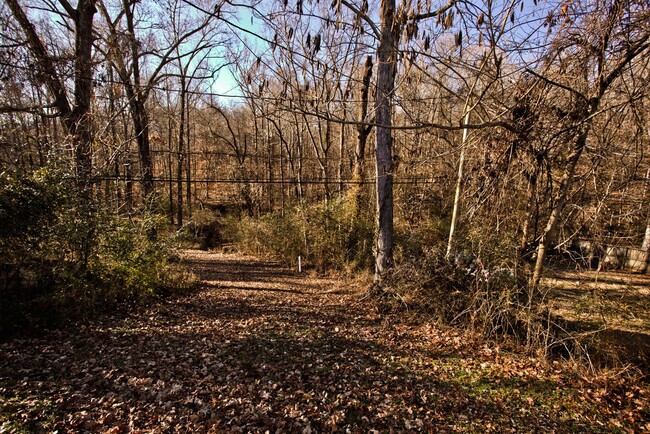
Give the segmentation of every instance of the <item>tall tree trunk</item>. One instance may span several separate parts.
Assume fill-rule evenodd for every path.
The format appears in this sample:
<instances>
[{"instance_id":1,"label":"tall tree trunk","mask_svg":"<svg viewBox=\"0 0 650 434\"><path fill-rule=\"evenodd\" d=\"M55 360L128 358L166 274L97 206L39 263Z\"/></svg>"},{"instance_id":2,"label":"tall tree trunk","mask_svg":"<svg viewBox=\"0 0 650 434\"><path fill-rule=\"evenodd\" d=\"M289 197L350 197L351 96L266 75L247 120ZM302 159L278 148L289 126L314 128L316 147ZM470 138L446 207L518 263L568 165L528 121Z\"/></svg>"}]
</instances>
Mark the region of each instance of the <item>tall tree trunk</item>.
<instances>
[{"instance_id":1,"label":"tall tree trunk","mask_svg":"<svg viewBox=\"0 0 650 434\"><path fill-rule=\"evenodd\" d=\"M116 107L115 103L117 96L115 91L114 78L114 71L110 62L107 62L107 66L109 86L109 115L113 118L110 125L111 141L111 145L116 147L118 150L118 141L117 126L115 121L116 113ZM120 155L116 151L113 170L114 170L116 192L116 211L119 212L121 200L120 187L119 181L120 171L119 167Z\"/></svg>"},{"instance_id":2,"label":"tall tree trunk","mask_svg":"<svg viewBox=\"0 0 650 434\"><path fill-rule=\"evenodd\" d=\"M302 132L300 129L300 125L298 122L297 117L295 117L295 134L291 143L295 145L294 155L297 155L297 160L294 166L294 160L290 154L289 158L289 162L293 170L293 173L296 178L296 197L300 205L302 202L304 193L302 179L303 164L302 151Z\"/></svg>"},{"instance_id":3,"label":"tall tree trunk","mask_svg":"<svg viewBox=\"0 0 650 434\"><path fill-rule=\"evenodd\" d=\"M140 163L143 193L146 199L153 191L153 175L152 162L149 137L149 119L144 105L132 92L128 92L129 86L126 86L127 90L127 95L130 99L130 106L137 146Z\"/></svg>"},{"instance_id":4,"label":"tall tree trunk","mask_svg":"<svg viewBox=\"0 0 650 434\"><path fill-rule=\"evenodd\" d=\"M169 209L169 215L170 223L173 227L174 223L174 210L173 187L173 157L172 159L173 151L173 126L171 112L171 106L170 95L168 91L167 96L168 118L167 126L168 132L167 138L168 144L168 153L167 157L168 169L168 187Z\"/></svg>"},{"instance_id":5,"label":"tall tree trunk","mask_svg":"<svg viewBox=\"0 0 650 434\"><path fill-rule=\"evenodd\" d=\"M372 56L367 56L364 66L362 79L361 98L361 104L359 108L358 123L356 127L357 131L357 142L354 154L354 158L352 172L352 179L353 183L358 184L362 182L363 178L363 169L365 157L365 150L368 138L372 127L363 124L367 121L368 101L368 97L373 65ZM356 202L356 206L359 206L360 197Z\"/></svg>"},{"instance_id":6,"label":"tall tree trunk","mask_svg":"<svg viewBox=\"0 0 650 434\"><path fill-rule=\"evenodd\" d=\"M338 179L338 193L340 197L344 190L343 170L344 162L344 157L345 135L345 124L341 124L340 128L339 143L339 158L337 175ZM347 118L347 113L344 108L343 115L343 119Z\"/></svg>"},{"instance_id":7,"label":"tall tree trunk","mask_svg":"<svg viewBox=\"0 0 650 434\"><path fill-rule=\"evenodd\" d=\"M375 255L375 285L381 285L383 279L393 265L393 191L392 138L392 106L397 60L399 26L395 19L395 0L381 0L380 11L380 41L377 53L378 61L378 69L377 86L375 100L376 124L376 183L377 205L377 241Z\"/></svg>"},{"instance_id":8,"label":"tall tree trunk","mask_svg":"<svg viewBox=\"0 0 650 434\"><path fill-rule=\"evenodd\" d=\"M361 218L361 205L364 188L363 184L365 152L367 141L372 127L364 124L367 120L368 102L368 96L373 64L372 60L372 56L367 56L364 66L362 78L361 99L361 103L359 107L357 128L357 141L353 157L352 176L352 183L349 190L352 212L351 216L350 233L348 238L347 247L347 252L353 252L356 244L360 241L357 236L357 228Z\"/></svg>"},{"instance_id":9,"label":"tall tree trunk","mask_svg":"<svg viewBox=\"0 0 650 434\"><path fill-rule=\"evenodd\" d=\"M191 168L191 164L192 160L191 155L191 129L190 120L189 103L186 92L183 102L185 106L186 114L185 122L186 126L186 173L186 198L188 219L192 219L192 186L191 177L192 173Z\"/></svg>"},{"instance_id":10,"label":"tall tree trunk","mask_svg":"<svg viewBox=\"0 0 650 434\"><path fill-rule=\"evenodd\" d=\"M153 191L153 172L149 136L149 120L145 105L146 97L145 95L146 91L141 84L140 67L140 46L135 34L135 22L132 7L136 3L129 0L123 0L123 8L125 15L127 24L130 49L131 53L133 82L128 79L126 69L121 61L122 66L121 77L124 82L130 106L138 148L140 162L143 193L145 198L149 196Z\"/></svg>"},{"instance_id":11,"label":"tall tree trunk","mask_svg":"<svg viewBox=\"0 0 650 434\"><path fill-rule=\"evenodd\" d=\"M180 228L183 224L183 184L182 186L183 178L184 152L185 124L185 88L184 83L181 84L180 101L180 115L178 137L178 155L177 178L177 226Z\"/></svg>"},{"instance_id":12,"label":"tall tree trunk","mask_svg":"<svg viewBox=\"0 0 650 434\"><path fill-rule=\"evenodd\" d=\"M92 160L92 148L93 136L91 114L91 107L93 92L93 64L92 60L93 34L93 17L97 10L93 0L79 0L75 21L76 28L75 35L75 108L72 114L69 129L74 130L75 142L75 150L77 158L78 175L81 183L82 191L87 191L91 188Z\"/></svg>"},{"instance_id":13,"label":"tall tree trunk","mask_svg":"<svg viewBox=\"0 0 650 434\"><path fill-rule=\"evenodd\" d=\"M463 130L459 161L458 166L457 180L455 192L454 202L450 227L447 248L445 257L449 258L452 250L456 228L458 216L460 212L462 188L463 186L463 176L465 155L468 133L468 129L464 128ZM469 110L469 103L465 105L466 112L464 122L465 125L469 124L471 111Z\"/></svg>"},{"instance_id":14,"label":"tall tree trunk","mask_svg":"<svg viewBox=\"0 0 650 434\"><path fill-rule=\"evenodd\" d=\"M325 132L324 143L321 143L321 146L323 154L323 176L325 179L325 196L327 201L329 201L331 197L331 191L329 165L329 153L331 138L331 123L328 119L325 122Z\"/></svg>"},{"instance_id":15,"label":"tall tree trunk","mask_svg":"<svg viewBox=\"0 0 650 434\"><path fill-rule=\"evenodd\" d=\"M573 180L578 162L585 147L589 131L590 122L577 137L572 153L568 156L567 165L559 184L557 194L554 202L554 206L538 243L536 254L537 255L530 286L529 299L529 304L532 303L532 299L536 290L538 289L541 278L542 269L549 243L557 224L566 203L568 195L573 184ZM583 117L588 119L588 113Z\"/></svg>"},{"instance_id":16,"label":"tall tree trunk","mask_svg":"<svg viewBox=\"0 0 650 434\"><path fill-rule=\"evenodd\" d=\"M266 122L266 139L268 158L268 175L267 179L268 181L268 200L269 212L273 212L274 206L273 186L274 182L273 171L273 166L274 148L272 140L271 141L270 126L268 120Z\"/></svg>"}]
</instances>

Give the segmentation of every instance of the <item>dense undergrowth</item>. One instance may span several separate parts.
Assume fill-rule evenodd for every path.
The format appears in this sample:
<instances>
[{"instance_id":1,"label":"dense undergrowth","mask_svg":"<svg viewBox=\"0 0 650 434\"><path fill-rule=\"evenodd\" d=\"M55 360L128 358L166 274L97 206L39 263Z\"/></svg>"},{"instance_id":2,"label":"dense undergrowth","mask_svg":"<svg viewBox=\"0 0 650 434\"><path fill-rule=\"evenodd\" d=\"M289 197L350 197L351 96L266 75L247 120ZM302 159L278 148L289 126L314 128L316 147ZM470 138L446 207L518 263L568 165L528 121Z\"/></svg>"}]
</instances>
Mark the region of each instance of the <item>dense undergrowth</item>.
<instances>
[{"instance_id":1,"label":"dense undergrowth","mask_svg":"<svg viewBox=\"0 0 650 434\"><path fill-rule=\"evenodd\" d=\"M319 271L334 270L348 272L357 272L371 269L374 225L372 218L366 213L356 211L348 197L343 197L310 205L296 206L287 210L282 214L267 214L258 218L250 217L239 218L231 216L224 218L224 235L225 239L236 244L239 249L248 253L272 257L288 265L296 265L299 255L305 267L312 267Z\"/></svg>"},{"instance_id":2,"label":"dense undergrowth","mask_svg":"<svg viewBox=\"0 0 650 434\"><path fill-rule=\"evenodd\" d=\"M167 228L165 219L152 213L140 212L125 216L109 213L93 199L79 192L72 182L55 170L40 170L29 176L0 175L0 338L62 324L68 321L92 317L100 312L110 310L126 302L133 304L141 303L154 297L189 289L192 285L192 277L176 263L172 239L163 235Z\"/></svg>"},{"instance_id":3,"label":"dense undergrowth","mask_svg":"<svg viewBox=\"0 0 650 434\"><path fill-rule=\"evenodd\" d=\"M371 291L373 301L380 312L399 312L441 325L457 327L490 339L507 340L531 353L582 359L591 364L589 351L595 348L593 335L584 340L578 330L567 325L564 320L553 314L549 306L549 292L544 287L532 292L529 286L530 266L519 259L515 231L496 233L487 226L468 228L458 233L456 247L451 255L446 255L449 216L436 211L434 206L424 206L406 219L403 211L397 220L395 238L395 263L391 274L386 277L378 291ZM242 218L225 217L220 220L224 239L243 252L274 258L294 267L298 256L307 264L322 272L334 270L348 274L367 274L370 288L373 263L374 225L370 211L355 214L348 196L337 199L294 208L284 213Z\"/></svg>"},{"instance_id":4,"label":"dense undergrowth","mask_svg":"<svg viewBox=\"0 0 650 434\"><path fill-rule=\"evenodd\" d=\"M492 249L482 248L480 254L472 253L472 245L462 246L460 252L445 258L446 239L448 228L445 223L446 216L429 214L410 221L401 218L396 226L395 268L383 283L380 294L376 294L380 309L387 310L403 309L446 324L465 325L491 336L513 332L520 327L520 310L526 302L526 280L515 265L515 260L497 252L502 247L491 243ZM374 223L370 212L355 213L349 195L334 200L296 207L283 214L269 214L256 218L223 218L225 239L234 243L238 249L247 253L271 257L293 266L300 255L303 262L321 271L335 270L350 273L372 273ZM469 244L473 242L470 235L464 234L463 242Z\"/></svg>"}]
</instances>

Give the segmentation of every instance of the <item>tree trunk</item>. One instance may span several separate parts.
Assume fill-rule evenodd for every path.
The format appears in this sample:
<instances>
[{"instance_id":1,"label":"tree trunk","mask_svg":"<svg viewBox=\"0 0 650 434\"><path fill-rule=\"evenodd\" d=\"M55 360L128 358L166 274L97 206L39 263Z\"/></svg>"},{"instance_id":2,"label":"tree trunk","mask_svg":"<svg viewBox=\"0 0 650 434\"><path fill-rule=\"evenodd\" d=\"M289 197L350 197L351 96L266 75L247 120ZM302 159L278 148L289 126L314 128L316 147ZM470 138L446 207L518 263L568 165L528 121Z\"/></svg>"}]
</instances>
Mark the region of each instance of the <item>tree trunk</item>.
<instances>
[{"instance_id":1,"label":"tree trunk","mask_svg":"<svg viewBox=\"0 0 650 434\"><path fill-rule=\"evenodd\" d=\"M366 143L372 127L364 125L367 119L368 97L370 83L373 65L372 56L367 56L364 67L361 92L361 104L359 108L359 112L357 128L357 142L354 155L352 174L353 183L358 184L362 182L363 178L363 168L364 164ZM356 202L356 206L359 206L360 197Z\"/></svg>"},{"instance_id":2,"label":"tree trunk","mask_svg":"<svg viewBox=\"0 0 650 434\"><path fill-rule=\"evenodd\" d=\"M143 103L132 92L128 92L129 87L127 84L127 93L130 99L130 106L136 139L138 147L138 153L140 161L142 184L144 197L148 197L153 191L153 177L152 162L149 138L149 122L147 113Z\"/></svg>"},{"instance_id":3,"label":"tree trunk","mask_svg":"<svg viewBox=\"0 0 650 434\"><path fill-rule=\"evenodd\" d=\"M110 62L107 62L107 66L109 85L109 112L111 117L116 116L116 107L115 102L117 97L115 93L114 76L113 68ZM119 162L120 160L119 153L116 153L114 163L114 168L116 201L116 212L119 212L121 201L120 185L119 180L120 175ZM114 118L110 127L112 146L118 147L118 140L117 126Z\"/></svg>"},{"instance_id":4,"label":"tree trunk","mask_svg":"<svg viewBox=\"0 0 650 434\"><path fill-rule=\"evenodd\" d=\"M180 114L178 138L178 155L177 178L177 225L180 229L183 224L183 188L182 184L183 178L184 152L185 124L185 88L184 83L181 84L180 101Z\"/></svg>"},{"instance_id":5,"label":"tree trunk","mask_svg":"<svg viewBox=\"0 0 650 434\"><path fill-rule=\"evenodd\" d=\"M304 192L302 180L303 163L302 152L302 131L300 131L299 124L296 117L295 139L295 143L296 147L295 151L295 155L297 155L297 168L294 170L296 178L296 196L299 204L302 204ZM290 158L291 165L294 166L293 160L294 159Z\"/></svg>"},{"instance_id":6,"label":"tree trunk","mask_svg":"<svg viewBox=\"0 0 650 434\"><path fill-rule=\"evenodd\" d=\"M344 157L345 135L345 124L341 124L340 128L339 143L339 158L337 175L338 179L338 193L340 197L344 190L343 170L344 162ZM344 110L343 118L344 120L347 116L345 109Z\"/></svg>"},{"instance_id":7,"label":"tree trunk","mask_svg":"<svg viewBox=\"0 0 650 434\"><path fill-rule=\"evenodd\" d=\"M273 212L274 208L273 191L274 178L273 177L273 164L274 148L272 140L271 141L270 126L268 120L266 122L266 146L268 154L268 190L268 200L269 212Z\"/></svg>"},{"instance_id":8,"label":"tree trunk","mask_svg":"<svg viewBox=\"0 0 650 434\"><path fill-rule=\"evenodd\" d=\"M329 201L331 197L331 191L329 169L330 171L329 162L329 153L331 138L331 123L328 119L325 122L325 132L324 143L321 144L323 155L323 163L324 167L323 171L323 175L325 179L325 193L326 201Z\"/></svg>"},{"instance_id":9,"label":"tree trunk","mask_svg":"<svg viewBox=\"0 0 650 434\"><path fill-rule=\"evenodd\" d=\"M367 139L371 131L371 127L363 124L367 121L368 98L369 88L372 71L372 56L367 56L364 67L362 79L361 98L361 104L359 108L357 130L357 142L353 158L352 177L352 183L349 190L352 210L352 217L350 227L351 232L348 240L347 251L352 252L355 248L355 244L359 242L359 238L356 235L356 230L361 217L361 205L363 192L364 164Z\"/></svg>"},{"instance_id":10,"label":"tree trunk","mask_svg":"<svg viewBox=\"0 0 650 434\"><path fill-rule=\"evenodd\" d=\"M132 3L128 0L123 0L123 8L125 15L129 34L128 35L131 54L133 82L129 81L126 69L122 63L121 77L124 82L127 95L129 99L136 138L141 168L141 173L143 193L145 198L149 196L153 191L153 176L152 161L150 149L149 132L149 120L145 105L146 98L145 91L142 87L141 82L139 61L140 59L140 47L135 32L135 23L133 11L131 7L135 2Z\"/></svg>"},{"instance_id":11,"label":"tree trunk","mask_svg":"<svg viewBox=\"0 0 650 434\"><path fill-rule=\"evenodd\" d=\"M188 220L192 218L192 186L191 177L192 173L191 169L191 131L190 120L189 103L187 100L187 95L184 90L185 97L183 98L183 102L186 112L185 122L186 126L186 156L185 160L186 164L186 199ZM182 86L185 86L184 81Z\"/></svg>"},{"instance_id":12,"label":"tree trunk","mask_svg":"<svg viewBox=\"0 0 650 434\"><path fill-rule=\"evenodd\" d=\"M174 211L173 188L173 145L172 147L173 139L173 128L171 112L170 107L171 109L170 95L167 91L167 99L168 115L167 130L168 152L167 158L168 168L168 187L169 209L169 215L170 223L173 227L174 223Z\"/></svg>"},{"instance_id":13,"label":"tree trunk","mask_svg":"<svg viewBox=\"0 0 650 434\"><path fill-rule=\"evenodd\" d=\"M462 191L464 171L465 150L467 142L468 133L468 129L464 128L463 130L459 161L456 187L451 221L450 226L447 248L445 257L449 259L453 246L454 237L457 223L458 215L460 212L460 200ZM470 116L469 103L464 106L466 111L464 122L467 125L470 121Z\"/></svg>"},{"instance_id":14,"label":"tree trunk","mask_svg":"<svg viewBox=\"0 0 650 434\"><path fill-rule=\"evenodd\" d=\"M395 0L381 0L380 13L380 41L377 53L379 63L375 101L376 123L376 183L377 205L377 241L375 255L375 285L381 285L382 281L393 265L393 200L392 145L392 103L396 70L399 26L395 21Z\"/></svg>"},{"instance_id":15,"label":"tree trunk","mask_svg":"<svg viewBox=\"0 0 650 434\"><path fill-rule=\"evenodd\" d=\"M75 98L75 107L69 119L67 130L72 131L77 165L77 174L80 186L84 194L90 193L92 169L92 150L93 136L91 114L91 107L93 92L93 66L92 57L93 35L93 16L97 11L93 0L80 0L78 4L75 19L75 88L74 92Z\"/></svg>"},{"instance_id":16,"label":"tree trunk","mask_svg":"<svg viewBox=\"0 0 650 434\"><path fill-rule=\"evenodd\" d=\"M589 131L589 123L579 135L576 140L572 154L569 155L566 168L560 182L552 211L538 243L536 260L531 280L529 298L529 303L532 303L534 292L538 289L541 278L541 274L546 253L550 239L556 227L557 223L566 203L568 195L572 186L577 164L585 147ZM588 119L588 112L583 118Z\"/></svg>"}]
</instances>

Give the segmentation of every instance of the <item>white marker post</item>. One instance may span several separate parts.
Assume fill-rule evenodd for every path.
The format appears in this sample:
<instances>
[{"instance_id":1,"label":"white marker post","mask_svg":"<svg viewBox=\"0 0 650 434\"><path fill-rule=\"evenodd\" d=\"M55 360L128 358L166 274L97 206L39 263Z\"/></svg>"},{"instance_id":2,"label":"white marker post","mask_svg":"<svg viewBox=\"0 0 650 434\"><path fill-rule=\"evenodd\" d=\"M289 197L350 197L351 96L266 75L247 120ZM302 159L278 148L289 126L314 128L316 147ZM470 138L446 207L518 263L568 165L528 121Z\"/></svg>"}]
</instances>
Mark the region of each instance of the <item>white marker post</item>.
<instances>
[{"instance_id":1,"label":"white marker post","mask_svg":"<svg viewBox=\"0 0 650 434\"><path fill-rule=\"evenodd\" d=\"M301 256L298 256L298 272L300 273L302 272L301 261Z\"/></svg>"}]
</instances>

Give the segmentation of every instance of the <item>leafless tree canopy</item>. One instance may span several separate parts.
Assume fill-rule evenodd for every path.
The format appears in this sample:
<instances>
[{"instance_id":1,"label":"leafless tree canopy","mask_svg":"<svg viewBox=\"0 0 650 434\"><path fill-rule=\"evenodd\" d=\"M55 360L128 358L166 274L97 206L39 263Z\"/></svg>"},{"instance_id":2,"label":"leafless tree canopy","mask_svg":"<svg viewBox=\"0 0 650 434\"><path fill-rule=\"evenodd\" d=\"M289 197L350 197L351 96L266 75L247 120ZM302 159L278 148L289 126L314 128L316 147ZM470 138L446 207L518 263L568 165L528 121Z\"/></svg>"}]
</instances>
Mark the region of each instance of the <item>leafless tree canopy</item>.
<instances>
[{"instance_id":1,"label":"leafless tree canopy","mask_svg":"<svg viewBox=\"0 0 650 434\"><path fill-rule=\"evenodd\" d=\"M27 174L57 162L70 168L69 174L87 194L118 213L156 204L174 225L183 226L198 208L236 206L251 218L311 204L349 201L351 210L350 227L367 215L375 221L373 261L377 287L406 254L417 228L428 228L429 244L444 243L448 259L470 252L485 261L497 261L527 271L532 301L547 261L580 245L589 250L589 266L603 266L612 248L623 252L616 265L646 270L650 230L648 103L650 14L644 1L617 0L461 2L401 1L257 1L239 4L198 0L141 1L91 0L68 1L6 0L1 8L0 83L0 171ZM351 238L341 249L351 250L360 240Z\"/></svg>"}]
</instances>

